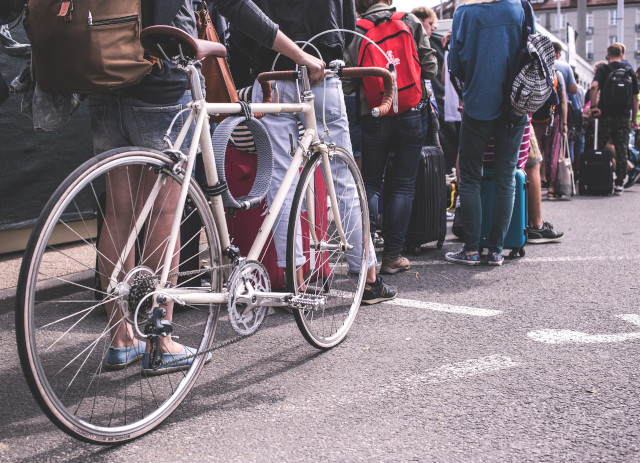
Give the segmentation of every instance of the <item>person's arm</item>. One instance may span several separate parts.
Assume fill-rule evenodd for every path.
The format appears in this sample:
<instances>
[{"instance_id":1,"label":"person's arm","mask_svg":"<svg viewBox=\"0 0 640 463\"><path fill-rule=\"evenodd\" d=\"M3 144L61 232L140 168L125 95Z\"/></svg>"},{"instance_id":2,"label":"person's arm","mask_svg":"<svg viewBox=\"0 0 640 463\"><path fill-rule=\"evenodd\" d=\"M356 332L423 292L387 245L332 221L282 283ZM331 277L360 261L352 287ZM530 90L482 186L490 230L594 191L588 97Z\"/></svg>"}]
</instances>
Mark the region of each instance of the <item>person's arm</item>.
<instances>
[{"instance_id":1,"label":"person's arm","mask_svg":"<svg viewBox=\"0 0 640 463\"><path fill-rule=\"evenodd\" d=\"M561 112L563 121L563 125L562 130L563 135L566 135L568 131L568 112L567 95L564 89L562 90L561 91L561 99L562 97L561 106Z\"/></svg>"},{"instance_id":2,"label":"person's arm","mask_svg":"<svg viewBox=\"0 0 640 463\"><path fill-rule=\"evenodd\" d=\"M282 32L278 31L275 39L271 48L277 52L281 53L291 59L297 64L306 66L309 71L309 76L312 81L318 81L324 78L325 63L320 59L303 51L291 40Z\"/></svg>"},{"instance_id":3,"label":"person's arm","mask_svg":"<svg viewBox=\"0 0 640 463\"><path fill-rule=\"evenodd\" d=\"M461 32L461 7L454 14L451 31L451 37L449 41L449 58L448 63L449 71L452 76L462 81L466 80L465 79L464 71L462 65L459 54L463 44L464 36Z\"/></svg>"},{"instance_id":4,"label":"person's arm","mask_svg":"<svg viewBox=\"0 0 640 463\"><path fill-rule=\"evenodd\" d=\"M567 90L568 93L575 94L577 93L577 84L574 77L572 69L568 66L568 77L565 81Z\"/></svg>"},{"instance_id":5,"label":"person's arm","mask_svg":"<svg viewBox=\"0 0 640 463\"><path fill-rule=\"evenodd\" d=\"M407 24L413 35L421 68L421 77L424 79L432 79L436 77L437 73L437 58L422 24L413 14L407 14L405 24Z\"/></svg>"},{"instance_id":6,"label":"person's arm","mask_svg":"<svg viewBox=\"0 0 640 463\"><path fill-rule=\"evenodd\" d=\"M263 46L270 48L285 55L299 65L304 65L308 67L311 80L316 81L323 78L325 65L323 61L303 51L291 40L285 34L281 32L276 24L261 11L252 0L215 0L215 7L222 15L237 25L241 25L242 32Z\"/></svg>"}]
</instances>

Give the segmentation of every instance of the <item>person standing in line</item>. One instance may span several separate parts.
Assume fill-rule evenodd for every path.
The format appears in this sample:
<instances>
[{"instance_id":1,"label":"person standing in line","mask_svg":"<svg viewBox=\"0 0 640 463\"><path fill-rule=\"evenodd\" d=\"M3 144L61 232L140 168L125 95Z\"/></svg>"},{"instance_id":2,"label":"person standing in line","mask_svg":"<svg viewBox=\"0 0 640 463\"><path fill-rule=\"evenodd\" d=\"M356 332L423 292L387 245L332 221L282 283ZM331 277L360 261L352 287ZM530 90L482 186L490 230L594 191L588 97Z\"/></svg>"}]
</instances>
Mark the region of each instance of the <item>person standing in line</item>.
<instances>
[{"instance_id":1,"label":"person standing in line","mask_svg":"<svg viewBox=\"0 0 640 463\"><path fill-rule=\"evenodd\" d=\"M504 88L510 70L514 67L521 41L525 13L519 0L472 0L458 7L454 14L450 44L449 67L451 75L465 83L462 96L464 104L459 144L460 196L464 235L464 248L457 252L449 252L444 256L447 261L468 265L480 265L479 247L482 212L480 189L483 157L490 137L494 135L495 143L494 175L495 187L492 227L489 237L487 263L496 266L502 265L504 260L502 253L504 239L513 209L515 190L515 172L519 149L527 119L526 115L518 118L510 128L504 114Z\"/></svg>"},{"instance_id":2,"label":"person standing in line","mask_svg":"<svg viewBox=\"0 0 640 463\"><path fill-rule=\"evenodd\" d=\"M299 0L292 2L285 0L255 0L256 5L274 22L279 26L280 30L296 41L306 42L316 35L332 29L354 30L355 26L355 7L352 0ZM325 133L325 121L327 132L324 140L334 143L352 153L352 149L341 81L336 77L330 77L322 84L313 87L319 135ZM274 159L273 177L267 196L268 204L272 202L291 162L289 139L289 134L297 132L298 115L288 114L267 114L260 120L272 136ZM362 304L369 305L396 298L397 288L385 283L376 271L376 254L370 239L365 243L351 243L356 247L369 245L368 270ZM253 78L273 67L276 53L245 36L236 28L233 33L239 34L234 40L251 57ZM311 43L326 63L343 58L344 51L353 35L340 32L332 32L320 36ZM296 186L296 181L288 193L274 225L273 232L279 267L286 267L286 239L290 210ZM279 81L278 86L279 101L293 102L298 100L299 92L295 82ZM289 60L280 58L275 63L275 70L291 70L295 65ZM344 174L334 172L334 181L344 186L336 189L344 191L349 180ZM262 88L256 80L252 93L252 101L262 102ZM298 273L298 280L302 281L302 267ZM322 79L311 75L312 80L317 81ZM347 260L355 266L360 263Z\"/></svg>"},{"instance_id":3,"label":"person standing in line","mask_svg":"<svg viewBox=\"0 0 640 463\"><path fill-rule=\"evenodd\" d=\"M417 7L410 12L415 15L419 19L423 26L428 37L431 38L432 33L437 29L437 24L438 20L437 15L433 9L425 7Z\"/></svg>"},{"instance_id":4,"label":"person standing in line","mask_svg":"<svg viewBox=\"0 0 640 463\"><path fill-rule=\"evenodd\" d=\"M414 9L410 12L419 19L423 26L429 41L431 39L432 34L437 28L438 17L434 10L426 7L419 7ZM433 109L437 117L439 118L439 110L432 84L430 79L425 79L425 87L429 94L430 101Z\"/></svg>"},{"instance_id":5,"label":"person standing in line","mask_svg":"<svg viewBox=\"0 0 640 463\"><path fill-rule=\"evenodd\" d=\"M600 119L600 126L598 132L598 143L599 149L604 150L610 138L615 148L615 172L616 176L614 188L614 192L618 194L624 191L623 185L627 174L627 147L630 128L637 128L638 102L638 80L634 72L627 66L622 63L622 49L619 44L612 44L607 49L607 56L608 64L600 67L596 72L590 90L590 100L595 102L597 93L600 88L600 99L596 108L592 108L591 115ZM623 92L615 91L611 77L617 70L626 70L626 77L620 80L620 84L629 86ZM622 94L630 95L623 100Z\"/></svg>"},{"instance_id":6,"label":"person standing in line","mask_svg":"<svg viewBox=\"0 0 640 463\"><path fill-rule=\"evenodd\" d=\"M384 178L384 187L388 191L389 203L385 205L385 225L383 258L380 272L384 274L393 274L410 269L410 261L401 255L410 219L420 154L427 134L429 93L422 84L422 93L416 106L398 114L391 113L384 117L373 117L364 91L360 91L360 102L362 126L362 172L369 205L370 222L373 231L378 217L378 199L381 193ZM418 19L413 14L405 14L401 20L412 34L420 66L420 76L423 81L435 77L437 70L437 61L424 28ZM356 0L356 10L361 17L377 24L390 20L396 9L392 6L392 0ZM345 61L348 66L357 66L359 53L363 39L357 35L345 52ZM385 170L391 150L395 153L393 170L391 176L385 177ZM354 82L345 82L345 92L350 93L356 90ZM397 67L402 66L406 63L398 62ZM399 52L393 56L402 56Z\"/></svg>"},{"instance_id":7,"label":"person standing in line","mask_svg":"<svg viewBox=\"0 0 640 463\"><path fill-rule=\"evenodd\" d=\"M156 68L139 83L119 90L89 96L94 155L111 149L128 146L143 146L159 150L166 149L163 137L166 129L174 118L191 100L187 76L171 62L163 60L161 67ZM108 199L101 236L112 238L99 240L98 272L101 276L101 286L106 289L120 252L124 247L124 239L129 235L136 206L126 196L129 185L137 182L141 185L153 184L154 173L119 171L113 171L106 186ZM216 0L216 8L223 14L244 25L252 36L266 47L271 47L289 56L297 62L309 66L312 75L319 79L323 74L324 62L304 52L280 31L276 25L260 12L250 0ZM145 370L149 365L148 345L135 339L129 324L122 322L122 314L115 304L107 302L105 307L109 315L111 340L105 360L106 369L119 369L141 359ZM142 0L142 27L154 25L171 25L197 37L192 0ZM151 221L158 224L145 240L153 255L145 256L147 264L154 268L160 266L162 244L169 234L178 195L178 191L158 200ZM183 346L169 336L159 339L164 361L178 361L171 366L188 368L192 360L193 347ZM134 257L132 252L124 265L124 273L132 268ZM171 320L173 305L168 303L166 319ZM176 266L179 253L175 253L171 266ZM161 373L166 373L175 368L160 367ZM183 146L189 146L191 134L183 141ZM173 137L180 129L174 127Z\"/></svg>"}]
</instances>

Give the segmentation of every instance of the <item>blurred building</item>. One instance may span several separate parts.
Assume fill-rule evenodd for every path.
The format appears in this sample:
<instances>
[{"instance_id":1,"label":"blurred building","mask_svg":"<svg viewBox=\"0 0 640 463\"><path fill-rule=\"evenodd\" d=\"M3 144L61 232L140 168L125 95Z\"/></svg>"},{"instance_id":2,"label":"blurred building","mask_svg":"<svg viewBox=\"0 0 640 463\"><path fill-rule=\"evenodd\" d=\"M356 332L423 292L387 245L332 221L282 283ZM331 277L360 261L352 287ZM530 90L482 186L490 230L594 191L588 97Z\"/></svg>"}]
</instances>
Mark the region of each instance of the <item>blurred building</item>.
<instances>
[{"instance_id":1,"label":"blurred building","mask_svg":"<svg viewBox=\"0 0 640 463\"><path fill-rule=\"evenodd\" d=\"M567 42L567 27L572 27L576 31L575 42L576 52L590 63L605 59L607 46L614 42L621 42L625 44L626 50L625 58L636 68L640 65L640 0L625 0L621 18L618 9L618 0L561 0L560 5L560 30L558 26L557 0L530 0L538 22L555 35Z\"/></svg>"}]
</instances>

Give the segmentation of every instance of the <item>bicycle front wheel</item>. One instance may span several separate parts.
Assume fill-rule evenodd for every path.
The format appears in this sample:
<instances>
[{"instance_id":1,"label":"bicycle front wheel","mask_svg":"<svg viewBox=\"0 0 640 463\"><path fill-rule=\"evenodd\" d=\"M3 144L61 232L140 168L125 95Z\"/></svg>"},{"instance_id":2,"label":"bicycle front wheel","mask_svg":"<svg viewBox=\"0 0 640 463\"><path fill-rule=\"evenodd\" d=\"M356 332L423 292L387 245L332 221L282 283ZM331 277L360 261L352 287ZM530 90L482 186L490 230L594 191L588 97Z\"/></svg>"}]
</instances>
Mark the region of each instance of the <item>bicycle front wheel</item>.
<instances>
[{"instance_id":1,"label":"bicycle front wheel","mask_svg":"<svg viewBox=\"0 0 640 463\"><path fill-rule=\"evenodd\" d=\"M142 332L145 318L144 300L152 301L151 292L163 290L159 283L166 253L173 255L169 279L172 285L217 292L222 288L222 272L205 269L219 264L221 256L218 236L207 201L194 181L190 183L181 222L179 242L174 249L169 249L167 228L171 227L178 195L184 179L168 155L147 148L123 148L106 152L91 159L73 172L56 191L46 205L29 240L22 264L16 298L16 334L21 364L29 386L40 407L59 428L76 438L93 443L111 443L131 440L153 429L175 409L193 385L207 358L199 353L211 347L220 309L219 305L193 305L173 309L169 301L166 306L173 328L173 338L191 349L183 352L194 355L177 368L160 375L150 367L145 338L137 334L136 323ZM117 351L109 347L119 332L129 349ZM123 251L127 239L135 241L128 254ZM143 309L136 320L135 308L141 305Z\"/></svg>"},{"instance_id":2,"label":"bicycle front wheel","mask_svg":"<svg viewBox=\"0 0 640 463\"><path fill-rule=\"evenodd\" d=\"M288 289L296 295L300 306L293 312L298 326L306 340L316 348L328 349L343 341L356 316L365 286L368 266L369 236L368 210L364 188L360 173L351 155L341 147L329 151L330 167L337 202L334 206L331 201L322 158L320 153L315 154L307 163L301 174L292 205L289 221L287 245L287 275ZM338 216L346 243L342 241L337 222Z\"/></svg>"}]
</instances>

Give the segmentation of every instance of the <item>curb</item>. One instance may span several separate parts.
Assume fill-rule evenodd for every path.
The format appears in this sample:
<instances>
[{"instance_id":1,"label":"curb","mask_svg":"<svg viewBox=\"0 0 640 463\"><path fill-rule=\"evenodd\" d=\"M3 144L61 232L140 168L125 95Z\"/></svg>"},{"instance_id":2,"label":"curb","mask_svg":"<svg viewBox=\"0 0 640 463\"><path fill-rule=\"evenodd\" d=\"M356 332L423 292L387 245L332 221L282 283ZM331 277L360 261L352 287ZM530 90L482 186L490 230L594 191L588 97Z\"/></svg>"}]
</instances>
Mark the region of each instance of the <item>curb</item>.
<instances>
[{"instance_id":1,"label":"curb","mask_svg":"<svg viewBox=\"0 0 640 463\"><path fill-rule=\"evenodd\" d=\"M84 287L87 289L93 289L95 274L94 269L64 276L65 283L72 283L71 285L65 284L63 286L58 278L43 282L39 286L39 296L46 298L57 298L64 297L75 292L80 287ZM13 287L5 290L0 290L0 316L8 313L14 311L16 300L16 292L17 288Z\"/></svg>"}]
</instances>

